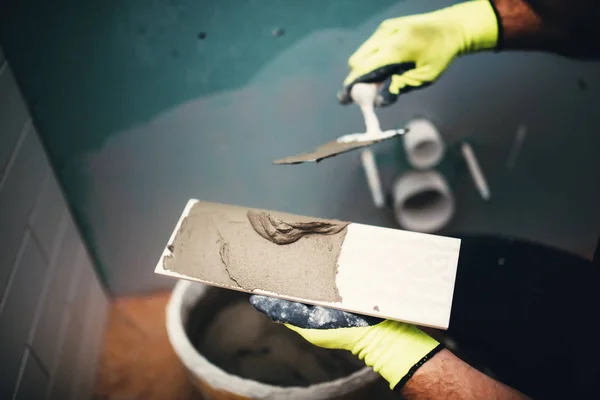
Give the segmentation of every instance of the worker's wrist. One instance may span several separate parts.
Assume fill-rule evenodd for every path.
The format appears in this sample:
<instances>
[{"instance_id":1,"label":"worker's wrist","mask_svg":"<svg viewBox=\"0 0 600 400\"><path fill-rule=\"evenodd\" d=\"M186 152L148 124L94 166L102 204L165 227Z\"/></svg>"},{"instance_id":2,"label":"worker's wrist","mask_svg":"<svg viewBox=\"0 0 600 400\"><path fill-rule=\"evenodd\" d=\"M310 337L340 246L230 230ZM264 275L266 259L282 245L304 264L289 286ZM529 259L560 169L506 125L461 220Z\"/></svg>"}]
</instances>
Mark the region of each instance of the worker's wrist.
<instances>
[{"instance_id":1,"label":"worker's wrist","mask_svg":"<svg viewBox=\"0 0 600 400\"><path fill-rule=\"evenodd\" d=\"M488 50L496 49L499 41L500 28L498 16L492 4L489 0L472 0L452 6L442 10L448 19L454 21L460 33L459 38L460 42L459 55Z\"/></svg>"},{"instance_id":2,"label":"worker's wrist","mask_svg":"<svg viewBox=\"0 0 600 400\"><path fill-rule=\"evenodd\" d=\"M371 328L353 347L352 352L387 380L392 390L397 386L401 387L412 375L419 368L431 357L439 351L443 346L438 342L414 326L388 320Z\"/></svg>"}]
</instances>

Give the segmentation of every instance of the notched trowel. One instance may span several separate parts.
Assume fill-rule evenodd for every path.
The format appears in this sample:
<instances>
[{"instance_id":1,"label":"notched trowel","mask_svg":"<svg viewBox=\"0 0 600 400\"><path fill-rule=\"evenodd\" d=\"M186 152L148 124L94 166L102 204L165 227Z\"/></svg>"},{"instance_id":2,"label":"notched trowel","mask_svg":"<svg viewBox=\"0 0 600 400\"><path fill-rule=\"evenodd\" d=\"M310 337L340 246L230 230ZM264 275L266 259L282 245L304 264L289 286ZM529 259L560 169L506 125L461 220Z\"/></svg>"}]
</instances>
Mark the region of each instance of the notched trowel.
<instances>
[{"instance_id":1,"label":"notched trowel","mask_svg":"<svg viewBox=\"0 0 600 400\"><path fill-rule=\"evenodd\" d=\"M361 148L364 148L383 141L405 134L409 130L405 129L396 129L381 131L379 122L374 110L374 101L377 94L377 84L356 83L352 88L351 95L355 103L361 108L365 121L366 129L366 133L357 133L345 135L340 137L336 140L322 145L310 152L303 153L274 161L273 164L281 165L290 164L297 164L307 162L318 162L326 158Z\"/></svg>"}]
</instances>

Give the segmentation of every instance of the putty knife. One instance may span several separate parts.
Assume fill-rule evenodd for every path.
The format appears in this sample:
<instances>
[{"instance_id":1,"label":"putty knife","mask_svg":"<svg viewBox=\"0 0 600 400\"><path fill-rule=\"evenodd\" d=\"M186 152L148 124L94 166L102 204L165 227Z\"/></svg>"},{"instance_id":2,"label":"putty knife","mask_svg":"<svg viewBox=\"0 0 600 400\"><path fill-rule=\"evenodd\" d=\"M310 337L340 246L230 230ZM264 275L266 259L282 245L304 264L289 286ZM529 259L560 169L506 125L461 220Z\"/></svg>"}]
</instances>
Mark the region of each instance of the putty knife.
<instances>
[{"instance_id":1,"label":"putty knife","mask_svg":"<svg viewBox=\"0 0 600 400\"><path fill-rule=\"evenodd\" d=\"M366 133L356 133L343 136L334 141L321 145L312 151L288 157L274 161L273 164L297 164L305 162L318 162L326 158L358 149L367 147L380 142L397 137L406 133L408 129L396 129L381 131L379 122L374 110L374 103L377 92L377 84L358 83L353 86L351 91L351 95L355 103L361 108L365 121L366 129Z\"/></svg>"}]
</instances>

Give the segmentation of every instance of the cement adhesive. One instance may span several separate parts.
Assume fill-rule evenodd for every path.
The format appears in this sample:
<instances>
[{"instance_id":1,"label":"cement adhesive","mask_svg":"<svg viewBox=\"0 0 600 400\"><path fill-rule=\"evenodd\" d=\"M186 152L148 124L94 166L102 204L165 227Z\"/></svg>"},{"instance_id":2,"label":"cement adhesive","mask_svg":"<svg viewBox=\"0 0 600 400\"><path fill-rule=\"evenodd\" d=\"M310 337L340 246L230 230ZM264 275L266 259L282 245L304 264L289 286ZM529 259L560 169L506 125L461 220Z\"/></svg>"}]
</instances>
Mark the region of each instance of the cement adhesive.
<instances>
[{"instance_id":1,"label":"cement adhesive","mask_svg":"<svg viewBox=\"0 0 600 400\"><path fill-rule=\"evenodd\" d=\"M305 236L313 234L320 234L331 235L336 234L344 230L349 223L335 223L320 221L302 222L288 221L288 222L280 220L268 213L253 210L249 210L247 214L249 220L252 226L257 233L264 238L280 245L289 244L295 242Z\"/></svg>"},{"instance_id":2,"label":"cement adhesive","mask_svg":"<svg viewBox=\"0 0 600 400\"><path fill-rule=\"evenodd\" d=\"M323 349L312 345L290 330L279 324L273 323L268 317L257 311L246 301L241 301L223 308L201 333L192 340L198 351L214 364L231 374L268 384L286 387L295 386L305 386L330 381L347 376L365 366L349 352Z\"/></svg>"},{"instance_id":3,"label":"cement adhesive","mask_svg":"<svg viewBox=\"0 0 600 400\"><path fill-rule=\"evenodd\" d=\"M172 255L165 257L164 264L166 269L205 281L250 291L258 289L294 297L331 302L338 302L342 300L336 286L337 261L347 229L344 222L312 218L277 212L261 210L251 210L247 208L213 203L200 202L193 206L189 214L183 221L170 248ZM344 227L340 230L332 230L324 234L315 234L305 235L290 244L280 245L266 239L256 232L247 216L250 210L259 213L266 213L276 221L292 226L310 225Z\"/></svg>"}]
</instances>

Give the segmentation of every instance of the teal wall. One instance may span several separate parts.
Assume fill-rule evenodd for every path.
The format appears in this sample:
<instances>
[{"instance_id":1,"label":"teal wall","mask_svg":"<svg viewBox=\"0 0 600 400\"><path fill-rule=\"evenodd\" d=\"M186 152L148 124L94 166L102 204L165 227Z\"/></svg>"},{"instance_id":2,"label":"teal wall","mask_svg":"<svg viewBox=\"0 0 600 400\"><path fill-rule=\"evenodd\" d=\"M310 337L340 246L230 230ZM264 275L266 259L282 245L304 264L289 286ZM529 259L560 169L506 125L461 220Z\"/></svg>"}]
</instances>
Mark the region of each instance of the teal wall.
<instances>
[{"instance_id":1,"label":"teal wall","mask_svg":"<svg viewBox=\"0 0 600 400\"><path fill-rule=\"evenodd\" d=\"M364 129L360 114L354 106L340 107L334 97L345 74L347 57L386 18L435 9L451 1L276 1L272 0L236 1L143 0L93 2L25 0L0 15L0 37L78 218L113 291L118 295L172 285L172 281L153 275L154 266L188 197L389 226L395 226L390 211L373 209L357 154L351 153L314 165L270 166L272 160L308 149L340 135ZM600 79L598 63L578 63L550 55L530 54L485 54L458 60L435 86L402 98L397 106L380 112L383 127L400 126L415 115L427 115L438 124L451 148L444 170L456 191L459 209L450 229L506 233L526 237L586 255L591 254L600 225L600 170L596 161L600 127ZM481 204L454 149L461 137L472 140L490 181L494 202ZM404 167L400 142L377 145L376 149L386 184ZM515 170L504 167L518 124L526 123L530 130ZM272 35L276 28L283 28L283 36Z\"/></svg>"}]
</instances>

